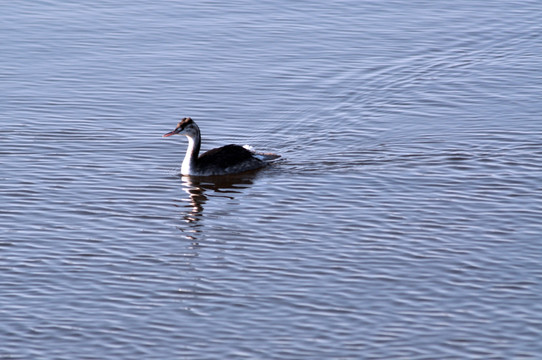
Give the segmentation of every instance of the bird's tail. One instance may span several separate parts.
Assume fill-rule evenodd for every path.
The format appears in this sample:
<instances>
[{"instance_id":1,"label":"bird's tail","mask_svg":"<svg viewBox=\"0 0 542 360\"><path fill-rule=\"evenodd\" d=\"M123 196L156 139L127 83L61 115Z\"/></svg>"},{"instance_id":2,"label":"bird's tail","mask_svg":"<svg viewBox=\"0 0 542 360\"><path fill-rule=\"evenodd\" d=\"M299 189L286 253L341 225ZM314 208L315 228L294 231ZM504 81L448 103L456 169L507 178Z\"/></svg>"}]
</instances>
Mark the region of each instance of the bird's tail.
<instances>
[{"instance_id":1,"label":"bird's tail","mask_svg":"<svg viewBox=\"0 0 542 360\"><path fill-rule=\"evenodd\" d=\"M255 153L255 155L254 156L263 161L270 162L275 160L281 157L282 156L277 154L271 153Z\"/></svg>"},{"instance_id":2,"label":"bird's tail","mask_svg":"<svg viewBox=\"0 0 542 360\"><path fill-rule=\"evenodd\" d=\"M248 145L244 145L243 147L252 152L253 152L254 156L259 159L263 161L270 162L275 160L281 157L282 156L277 154L271 153L266 153L256 152L252 146Z\"/></svg>"}]
</instances>

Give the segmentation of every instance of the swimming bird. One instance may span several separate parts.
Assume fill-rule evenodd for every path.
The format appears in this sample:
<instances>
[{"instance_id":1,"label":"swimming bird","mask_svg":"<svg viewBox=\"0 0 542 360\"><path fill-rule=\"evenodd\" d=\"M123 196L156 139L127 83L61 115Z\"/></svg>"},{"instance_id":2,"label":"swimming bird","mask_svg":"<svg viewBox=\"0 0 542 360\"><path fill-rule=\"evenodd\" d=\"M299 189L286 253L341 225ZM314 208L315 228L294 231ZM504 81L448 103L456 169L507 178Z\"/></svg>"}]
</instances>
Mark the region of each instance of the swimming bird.
<instances>
[{"instance_id":1,"label":"swimming bird","mask_svg":"<svg viewBox=\"0 0 542 360\"><path fill-rule=\"evenodd\" d=\"M232 144L210 150L198 157L200 151L201 141L201 136L199 126L189 117L185 117L179 122L174 130L163 135L163 137L168 137L176 134L188 136L188 147L181 168L181 175L205 176L233 174L258 169L264 167L274 160L280 157L280 155L269 153L257 153L249 150L242 146Z\"/></svg>"}]
</instances>

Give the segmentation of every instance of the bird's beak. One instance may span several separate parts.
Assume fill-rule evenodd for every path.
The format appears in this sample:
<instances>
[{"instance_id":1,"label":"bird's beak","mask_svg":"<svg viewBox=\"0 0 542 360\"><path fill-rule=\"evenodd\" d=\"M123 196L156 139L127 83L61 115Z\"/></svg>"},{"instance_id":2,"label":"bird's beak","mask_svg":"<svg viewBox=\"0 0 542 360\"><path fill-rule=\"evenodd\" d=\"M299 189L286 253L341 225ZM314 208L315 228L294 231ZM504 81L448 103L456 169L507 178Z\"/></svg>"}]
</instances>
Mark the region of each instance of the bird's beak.
<instances>
[{"instance_id":1,"label":"bird's beak","mask_svg":"<svg viewBox=\"0 0 542 360\"><path fill-rule=\"evenodd\" d=\"M175 130L172 131L167 133L162 136L164 137L168 137L176 134Z\"/></svg>"}]
</instances>

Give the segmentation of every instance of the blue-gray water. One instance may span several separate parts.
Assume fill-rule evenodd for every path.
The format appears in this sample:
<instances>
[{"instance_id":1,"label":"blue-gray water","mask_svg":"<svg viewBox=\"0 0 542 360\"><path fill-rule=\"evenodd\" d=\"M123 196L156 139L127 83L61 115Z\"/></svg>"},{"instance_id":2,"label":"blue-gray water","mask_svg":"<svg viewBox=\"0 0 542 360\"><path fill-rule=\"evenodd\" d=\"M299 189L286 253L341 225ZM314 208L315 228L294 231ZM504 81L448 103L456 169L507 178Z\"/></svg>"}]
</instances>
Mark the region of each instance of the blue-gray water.
<instances>
[{"instance_id":1,"label":"blue-gray water","mask_svg":"<svg viewBox=\"0 0 542 360\"><path fill-rule=\"evenodd\" d=\"M0 20L0 359L542 359L542 3L538 1L229 1L50 1L3 2ZM160 138L184 116L192 116L202 128L204 150L230 143L249 144L259 150L283 154L280 163L254 174L218 181L194 181L177 175L187 143L185 137Z\"/></svg>"}]
</instances>

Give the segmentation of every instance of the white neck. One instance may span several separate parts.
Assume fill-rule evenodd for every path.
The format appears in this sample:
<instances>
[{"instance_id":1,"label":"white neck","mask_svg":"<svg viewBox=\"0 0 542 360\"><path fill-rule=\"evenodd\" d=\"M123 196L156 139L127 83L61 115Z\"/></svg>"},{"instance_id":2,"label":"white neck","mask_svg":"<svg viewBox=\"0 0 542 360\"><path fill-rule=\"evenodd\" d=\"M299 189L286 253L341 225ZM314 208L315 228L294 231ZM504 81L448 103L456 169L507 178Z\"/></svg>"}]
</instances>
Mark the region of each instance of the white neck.
<instances>
[{"instance_id":1,"label":"white neck","mask_svg":"<svg viewBox=\"0 0 542 360\"><path fill-rule=\"evenodd\" d=\"M182 163L181 172L182 175L190 175L194 173L195 162L197 159L197 153L195 153L196 143L200 141L199 138L194 139L193 137L187 135L188 143L188 147L184 159ZM199 151L199 146L198 149Z\"/></svg>"}]
</instances>

